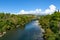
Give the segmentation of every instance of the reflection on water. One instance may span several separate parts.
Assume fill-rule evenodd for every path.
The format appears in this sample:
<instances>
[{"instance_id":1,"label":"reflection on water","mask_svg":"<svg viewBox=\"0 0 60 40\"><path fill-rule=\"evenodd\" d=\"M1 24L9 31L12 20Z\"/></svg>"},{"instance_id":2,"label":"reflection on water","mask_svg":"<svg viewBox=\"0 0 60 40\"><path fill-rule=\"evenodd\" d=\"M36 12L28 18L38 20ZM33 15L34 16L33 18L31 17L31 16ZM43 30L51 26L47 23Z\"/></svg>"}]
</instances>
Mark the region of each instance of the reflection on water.
<instances>
[{"instance_id":1,"label":"reflection on water","mask_svg":"<svg viewBox=\"0 0 60 40\"><path fill-rule=\"evenodd\" d=\"M32 21L31 23L27 24L25 29L24 30L16 29L18 30L9 31L6 35L1 38L0 39L1 40L43 40L42 35L42 31L39 29L41 29L38 24L38 21Z\"/></svg>"}]
</instances>

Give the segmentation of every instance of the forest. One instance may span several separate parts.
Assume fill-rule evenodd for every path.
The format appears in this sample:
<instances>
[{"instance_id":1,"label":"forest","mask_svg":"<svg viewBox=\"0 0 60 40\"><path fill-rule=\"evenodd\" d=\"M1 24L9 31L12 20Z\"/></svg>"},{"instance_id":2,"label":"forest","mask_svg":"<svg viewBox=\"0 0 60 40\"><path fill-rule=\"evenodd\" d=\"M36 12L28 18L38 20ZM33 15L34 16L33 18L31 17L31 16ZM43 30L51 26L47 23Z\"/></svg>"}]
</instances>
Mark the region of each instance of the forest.
<instances>
[{"instance_id":1,"label":"forest","mask_svg":"<svg viewBox=\"0 0 60 40\"><path fill-rule=\"evenodd\" d=\"M60 12L54 12L53 14L49 15L50 14L46 15L38 16L34 15L26 14L28 15L23 14L25 15L20 15L19 13L19 15L7 13L0 13L0 34L4 34L2 33L4 32L18 28L23 29L24 29L26 24L30 22L34 19L38 17L39 17L39 22L40 24L38 25L42 25L41 26L45 31L43 34L43 36L44 40L60 40Z\"/></svg>"},{"instance_id":2,"label":"forest","mask_svg":"<svg viewBox=\"0 0 60 40\"><path fill-rule=\"evenodd\" d=\"M40 24L45 31L43 38L46 40L60 40L60 12L54 12L53 14L49 15L41 16L39 21L40 23Z\"/></svg>"},{"instance_id":3,"label":"forest","mask_svg":"<svg viewBox=\"0 0 60 40\"><path fill-rule=\"evenodd\" d=\"M35 18L35 16L33 15L27 15L29 14L25 15L18 15L7 13L0 13L0 33L3 34L1 33L5 32L9 30L12 30L17 28L24 29L25 25L26 24L31 21L31 20Z\"/></svg>"}]
</instances>

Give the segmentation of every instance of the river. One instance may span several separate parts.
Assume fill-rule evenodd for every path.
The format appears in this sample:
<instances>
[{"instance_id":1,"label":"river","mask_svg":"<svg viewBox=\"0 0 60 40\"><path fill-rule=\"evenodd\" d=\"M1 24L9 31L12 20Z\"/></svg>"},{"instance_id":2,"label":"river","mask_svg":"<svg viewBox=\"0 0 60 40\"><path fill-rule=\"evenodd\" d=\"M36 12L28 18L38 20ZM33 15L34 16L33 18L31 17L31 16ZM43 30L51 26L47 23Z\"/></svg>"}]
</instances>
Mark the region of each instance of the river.
<instances>
[{"instance_id":1,"label":"river","mask_svg":"<svg viewBox=\"0 0 60 40\"><path fill-rule=\"evenodd\" d=\"M42 35L43 35L42 32L41 27L39 27L39 24L37 20L35 21L33 21L29 23L26 25L24 30L19 29L19 28L15 30L7 32L4 36L0 38L0 40L43 40Z\"/></svg>"}]
</instances>

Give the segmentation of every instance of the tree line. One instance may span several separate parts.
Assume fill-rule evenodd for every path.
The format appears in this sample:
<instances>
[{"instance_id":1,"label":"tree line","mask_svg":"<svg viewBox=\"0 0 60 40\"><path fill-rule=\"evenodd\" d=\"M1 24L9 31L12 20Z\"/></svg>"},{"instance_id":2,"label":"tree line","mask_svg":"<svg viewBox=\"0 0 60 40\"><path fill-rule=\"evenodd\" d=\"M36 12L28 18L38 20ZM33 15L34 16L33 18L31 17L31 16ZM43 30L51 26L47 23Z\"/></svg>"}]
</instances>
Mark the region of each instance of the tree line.
<instances>
[{"instance_id":1,"label":"tree line","mask_svg":"<svg viewBox=\"0 0 60 40\"><path fill-rule=\"evenodd\" d=\"M26 24L30 22L31 20L35 18L35 16L33 15L27 15L29 14L25 15L26 14L22 15L19 15L7 13L0 13L0 33L2 33L9 30L16 29L18 26L20 29L24 29Z\"/></svg>"},{"instance_id":2,"label":"tree line","mask_svg":"<svg viewBox=\"0 0 60 40\"><path fill-rule=\"evenodd\" d=\"M45 31L44 36L43 36L45 40L60 40L60 12L54 12L53 14L49 15L45 15L40 17L40 21L39 19L40 24Z\"/></svg>"}]
</instances>

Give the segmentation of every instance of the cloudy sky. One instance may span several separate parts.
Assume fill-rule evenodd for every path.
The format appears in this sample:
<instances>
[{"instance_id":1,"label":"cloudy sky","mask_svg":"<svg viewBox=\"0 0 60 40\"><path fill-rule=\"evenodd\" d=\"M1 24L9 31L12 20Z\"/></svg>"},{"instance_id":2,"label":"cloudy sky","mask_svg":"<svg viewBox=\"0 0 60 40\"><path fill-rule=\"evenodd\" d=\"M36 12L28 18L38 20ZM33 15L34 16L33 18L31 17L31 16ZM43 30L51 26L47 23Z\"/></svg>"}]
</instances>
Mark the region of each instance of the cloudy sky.
<instances>
[{"instance_id":1,"label":"cloudy sky","mask_svg":"<svg viewBox=\"0 0 60 40\"><path fill-rule=\"evenodd\" d=\"M52 14L55 10L60 9L60 0L0 0L0 12L8 12L18 14Z\"/></svg>"}]
</instances>

